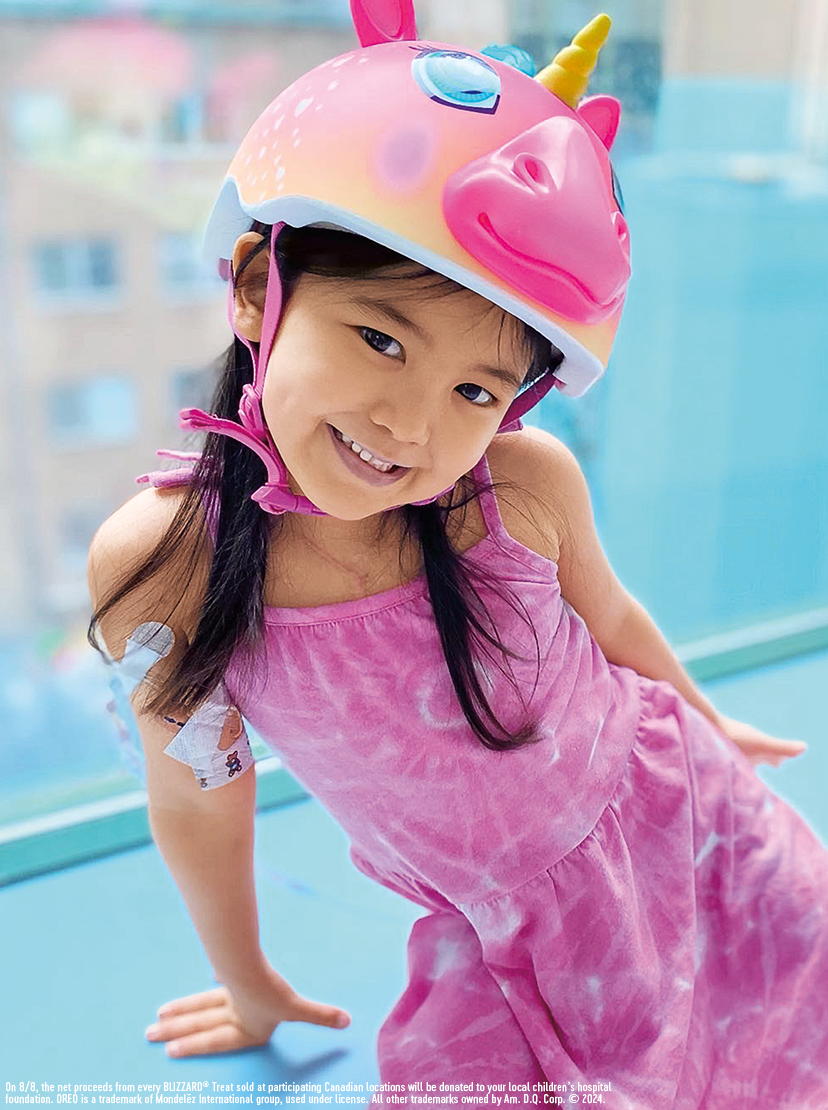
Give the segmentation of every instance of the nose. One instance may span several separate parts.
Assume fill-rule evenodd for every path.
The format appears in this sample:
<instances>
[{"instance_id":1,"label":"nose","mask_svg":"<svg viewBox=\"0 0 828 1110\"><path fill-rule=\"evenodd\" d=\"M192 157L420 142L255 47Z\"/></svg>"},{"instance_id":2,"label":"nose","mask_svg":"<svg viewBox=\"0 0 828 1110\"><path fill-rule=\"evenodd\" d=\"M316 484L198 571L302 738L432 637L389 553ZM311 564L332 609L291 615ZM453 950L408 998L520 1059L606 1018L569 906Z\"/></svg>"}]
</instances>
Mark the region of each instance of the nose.
<instances>
[{"instance_id":1,"label":"nose","mask_svg":"<svg viewBox=\"0 0 828 1110\"><path fill-rule=\"evenodd\" d=\"M409 455L418 448L424 447L430 439L433 420L427 400L420 389L418 396L413 390L397 390L394 397L385 396L375 403L369 415L374 424L384 429L393 442L394 448L399 447L401 453L408 452ZM393 450L389 448L388 454L393 454Z\"/></svg>"},{"instance_id":2,"label":"nose","mask_svg":"<svg viewBox=\"0 0 828 1110\"><path fill-rule=\"evenodd\" d=\"M495 274L541 304L582 325L600 324L619 311L630 274L629 239L626 221L620 218L610 187L606 151L587 125L572 114L551 116L495 150L456 170L446 183L442 202L447 224L455 239Z\"/></svg>"},{"instance_id":3,"label":"nose","mask_svg":"<svg viewBox=\"0 0 828 1110\"><path fill-rule=\"evenodd\" d=\"M536 192L549 192L554 183L551 173L543 160L523 151L513 160L512 172L521 182Z\"/></svg>"}]
</instances>

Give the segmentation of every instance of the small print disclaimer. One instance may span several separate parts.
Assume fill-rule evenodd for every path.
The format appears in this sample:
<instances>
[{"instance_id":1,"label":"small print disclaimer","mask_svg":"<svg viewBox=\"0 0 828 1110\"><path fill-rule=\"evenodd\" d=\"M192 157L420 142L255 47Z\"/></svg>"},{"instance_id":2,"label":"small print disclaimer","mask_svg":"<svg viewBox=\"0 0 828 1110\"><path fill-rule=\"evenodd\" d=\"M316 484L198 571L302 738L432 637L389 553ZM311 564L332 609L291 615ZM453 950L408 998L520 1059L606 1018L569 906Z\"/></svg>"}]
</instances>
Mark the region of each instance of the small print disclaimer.
<instances>
[{"instance_id":1,"label":"small print disclaimer","mask_svg":"<svg viewBox=\"0 0 828 1110\"><path fill-rule=\"evenodd\" d=\"M159 1083L67 1083L5 1082L5 1104L87 1104L91 1107L107 1104L160 1105L171 1104L264 1106L311 1105L432 1106L541 1106L610 1105L611 1082L476 1083L459 1083L419 1080L402 1083L321 1082L239 1083L182 1080Z\"/></svg>"}]
</instances>

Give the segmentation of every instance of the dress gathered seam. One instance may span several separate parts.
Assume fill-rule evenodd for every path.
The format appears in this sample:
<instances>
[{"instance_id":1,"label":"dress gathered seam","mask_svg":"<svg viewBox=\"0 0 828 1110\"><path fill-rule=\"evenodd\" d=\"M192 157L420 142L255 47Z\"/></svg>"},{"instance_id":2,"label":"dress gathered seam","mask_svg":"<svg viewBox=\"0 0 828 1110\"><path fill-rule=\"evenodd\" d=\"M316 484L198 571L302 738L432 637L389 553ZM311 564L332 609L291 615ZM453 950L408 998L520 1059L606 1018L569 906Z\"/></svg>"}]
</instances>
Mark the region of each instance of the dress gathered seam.
<instances>
[{"instance_id":1,"label":"dress gathered seam","mask_svg":"<svg viewBox=\"0 0 828 1110\"><path fill-rule=\"evenodd\" d=\"M527 878L506 890L494 892L486 898L467 901L457 902L458 908L470 907L481 907L493 902L516 895L521 889L545 875L552 879L550 872L560 863L582 847L594 835L607 811L612 805L626 774L632 754L640 739L645 722L643 709L642 684L640 678L637 674L638 714L634 737L626 756L622 763L620 772L605 804L601 809L592 825L579 842L574 845L552 862L545 865Z\"/></svg>"}]
</instances>

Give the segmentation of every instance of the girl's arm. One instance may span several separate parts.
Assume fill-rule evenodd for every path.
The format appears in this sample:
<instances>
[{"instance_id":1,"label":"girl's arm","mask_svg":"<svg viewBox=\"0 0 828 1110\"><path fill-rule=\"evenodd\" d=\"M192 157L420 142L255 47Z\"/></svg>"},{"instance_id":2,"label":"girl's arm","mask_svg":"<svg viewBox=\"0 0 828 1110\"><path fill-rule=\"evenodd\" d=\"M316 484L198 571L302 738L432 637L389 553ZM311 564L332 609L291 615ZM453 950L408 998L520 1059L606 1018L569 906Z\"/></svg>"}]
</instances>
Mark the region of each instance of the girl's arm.
<instances>
[{"instance_id":1,"label":"girl's arm","mask_svg":"<svg viewBox=\"0 0 828 1110\"><path fill-rule=\"evenodd\" d=\"M338 1027L344 1011L302 998L269 964L260 947L254 868L255 769L251 765L223 785L203 790L191 766L164 752L176 734L176 724L145 710L148 693L164 681L184 651L197 621L208 569L199 558L195 572L183 553L180 565L164 569L102 618L100 626L109 654L122 661L128 639L143 622L156 619L173 633L173 648L162 657L151 655L145 678L132 692L132 705L145 754L149 820L153 838L184 900L221 988L168 1003L159 1025L146 1033L150 1038L167 1041L169 1055L227 1051L265 1042L281 1020L298 1020ZM96 608L134 566L139 565L163 535L181 493L151 489L138 495L107 520L93 539L88 562L89 593ZM181 570L189 568L182 587Z\"/></svg>"},{"instance_id":2,"label":"girl's arm","mask_svg":"<svg viewBox=\"0 0 828 1110\"><path fill-rule=\"evenodd\" d=\"M139 710L135 716L146 753L150 827L155 843L178 888L213 969L214 979L224 987L170 1002L159 1011L160 1022L147 1029L148 1039L168 1042L167 1054L181 1056L237 1049L265 1043L281 1020L302 1021L339 1028L349 1024L349 1016L337 1007L302 998L269 963L260 946L254 867L255 770L252 766L223 786L201 791L191 768L170 758L162 749L171 740L168 730Z\"/></svg>"},{"instance_id":3,"label":"girl's arm","mask_svg":"<svg viewBox=\"0 0 828 1110\"><path fill-rule=\"evenodd\" d=\"M181 799L180 808L170 808L167 801L160 806L149 793L148 816L153 839L182 896L211 965L216 980L231 988L256 986L268 964L260 947L257 902L253 869L256 780L253 767L228 785L205 792L195 805ZM146 751L152 744L151 728L136 715ZM158 758L173 762L163 752ZM194 779L191 769L179 764ZM165 733L162 743L169 743L169 735ZM153 756L148 752L147 767Z\"/></svg>"},{"instance_id":4,"label":"girl's arm","mask_svg":"<svg viewBox=\"0 0 828 1110\"><path fill-rule=\"evenodd\" d=\"M689 702L741 748L750 761L779 763L783 758L801 753L805 746L802 742L781 740L719 713L694 683L643 606L628 593L615 576L596 533L588 486L574 454L550 433L527 425L524 431L529 433L521 478L540 497L552 490L555 504L549 507L557 523L560 548L558 575L562 595L582 618L608 661L631 668L646 678L668 681Z\"/></svg>"},{"instance_id":5,"label":"girl's arm","mask_svg":"<svg viewBox=\"0 0 828 1110\"><path fill-rule=\"evenodd\" d=\"M612 643L601 649L610 662L630 667L646 677L668 680L684 698L713 722L717 728L732 740L753 764L767 763L778 765L785 759L802 753L808 747L803 742L776 738L748 724L721 714L699 691L644 608L631 598L631 605L627 616L618 629Z\"/></svg>"},{"instance_id":6,"label":"girl's arm","mask_svg":"<svg viewBox=\"0 0 828 1110\"><path fill-rule=\"evenodd\" d=\"M611 639L600 645L607 660L616 664L629 667L645 677L669 681L684 698L720 728L721 722L720 714L698 689L643 606L628 594L627 609Z\"/></svg>"}]
</instances>

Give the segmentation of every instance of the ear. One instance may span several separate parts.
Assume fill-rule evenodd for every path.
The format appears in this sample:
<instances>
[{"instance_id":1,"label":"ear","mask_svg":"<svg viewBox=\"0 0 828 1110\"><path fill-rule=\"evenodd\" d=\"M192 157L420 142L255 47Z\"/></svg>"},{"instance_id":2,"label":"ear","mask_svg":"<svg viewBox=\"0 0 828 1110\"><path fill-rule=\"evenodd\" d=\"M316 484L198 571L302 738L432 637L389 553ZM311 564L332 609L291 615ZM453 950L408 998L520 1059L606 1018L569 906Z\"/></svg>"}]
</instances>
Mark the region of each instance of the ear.
<instances>
[{"instance_id":1,"label":"ear","mask_svg":"<svg viewBox=\"0 0 828 1110\"><path fill-rule=\"evenodd\" d=\"M260 342L269 259L269 250L260 250L245 268L235 289L233 326L236 334L253 342ZM243 234L238 238L234 247L232 262L233 275L237 274L251 250L263 240L262 234L250 231Z\"/></svg>"},{"instance_id":2,"label":"ear","mask_svg":"<svg viewBox=\"0 0 828 1110\"><path fill-rule=\"evenodd\" d=\"M412 41L418 39L413 4L413 0L351 0L350 4L353 22L360 44L364 47L386 42L399 41Z\"/></svg>"},{"instance_id":3,"label":"ear","mask_svg":"<svg viewBox=\"0 0 828 1110\"><path fill-rule=\"evenodd\" d=\"M613 97L604 95L597 95L583 100L577 108L577 113L591 128L598 135L606 149L610 150L616 136L620 119L621 106L619 101Z\"/></svg>"}]
</instances>

